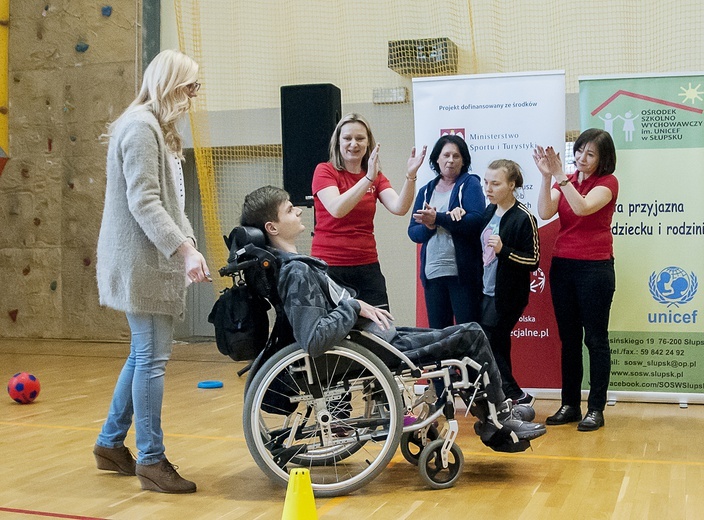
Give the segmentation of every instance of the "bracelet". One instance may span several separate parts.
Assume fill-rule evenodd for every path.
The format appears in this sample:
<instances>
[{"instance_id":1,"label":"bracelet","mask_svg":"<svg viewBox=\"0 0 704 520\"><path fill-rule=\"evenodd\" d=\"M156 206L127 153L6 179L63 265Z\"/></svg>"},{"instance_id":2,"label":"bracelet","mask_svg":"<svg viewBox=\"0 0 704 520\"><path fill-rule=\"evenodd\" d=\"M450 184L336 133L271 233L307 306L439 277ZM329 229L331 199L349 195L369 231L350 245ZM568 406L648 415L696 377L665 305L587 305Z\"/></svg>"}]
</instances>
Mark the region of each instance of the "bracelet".
<instances>
[{"instance_id":1,"label":"bracelet","mask_svg":"<svg viewBox=\"0 0 704 520\"><path fill-rule=\"evenodd\" d=\"M415 177L411 177L407 174L405 177L407 181L414 182L417 180L417 176Z\"/></svg>"},{"instance_id":2,"label":"bracelet","mask_svg":"<svg viewBox=\"0 0 704 520\"><path fill-rule=\"evenodd\" d=\"M565 178L563 181L557 182L558 186L562 187L566 186L569 182L569 178Z\"/></svg>"},{"instance_id":3,"label":"bracelet","mask_svg":"<svg viewBox=\"0 0 704 520\"><path fill-rule=\"evenodd\" d=\"M375 182L366 175L365 176L365 180L366 179L370 182L372 183Z\"/></svg>"}]
</instances>

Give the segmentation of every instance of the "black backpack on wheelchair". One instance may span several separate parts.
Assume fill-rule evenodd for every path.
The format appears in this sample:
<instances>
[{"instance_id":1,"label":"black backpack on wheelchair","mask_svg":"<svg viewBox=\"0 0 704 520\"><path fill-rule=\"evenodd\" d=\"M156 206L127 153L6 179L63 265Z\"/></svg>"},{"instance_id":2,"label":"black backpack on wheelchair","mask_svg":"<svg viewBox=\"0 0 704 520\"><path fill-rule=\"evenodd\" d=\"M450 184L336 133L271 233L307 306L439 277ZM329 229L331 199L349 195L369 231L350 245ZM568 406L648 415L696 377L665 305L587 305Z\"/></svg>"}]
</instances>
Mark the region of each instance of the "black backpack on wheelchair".
<instances>
[{"instance_id":1,"label":"black backpack on wheelchair","mask_svg":"<svg viewBox=\"0 0 704 520\"><path fill-rule=\"evenodd\" d=\"M221 276L230 276L233 280L232 288L226 288L214 305L207 320L214 325L217 348L220 352L236 361L252 361L266 349L278 345L281 340L286 341L284 345L292 342L292 333L282 334L280 332L291 329L283 316L283 311L276 290L276 274L278 269L274 255L266 249L264 234L259 229L248 227L236 227L224 240L230 252L227 265L219 270ZM268 312L273 307L276 312L276 319L271 336Z\"/></svg>"}]
</instances>

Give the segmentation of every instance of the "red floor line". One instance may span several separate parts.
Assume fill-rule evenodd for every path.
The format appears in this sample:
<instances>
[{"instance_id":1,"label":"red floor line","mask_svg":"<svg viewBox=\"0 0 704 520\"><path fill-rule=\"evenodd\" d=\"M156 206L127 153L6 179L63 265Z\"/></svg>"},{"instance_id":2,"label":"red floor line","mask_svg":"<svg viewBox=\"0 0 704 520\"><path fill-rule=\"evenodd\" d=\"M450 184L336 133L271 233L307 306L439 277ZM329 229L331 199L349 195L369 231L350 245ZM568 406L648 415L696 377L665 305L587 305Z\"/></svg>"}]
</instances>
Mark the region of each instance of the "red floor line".
<instances>
[{"instance_id":1,"label":"red floor line","mask_svg":"<svg viewBox=\"0 0 704 520\"><path fill-rule=\"evenodd\" d=\"M107 520L99 517L92 517L77 515L73 515L41 511L37 511L31 510L0 507L0 512L6 512L13 513L30 515L43 516L55 518L60 518L78 520Z\"/></svg>"}]
</instances>

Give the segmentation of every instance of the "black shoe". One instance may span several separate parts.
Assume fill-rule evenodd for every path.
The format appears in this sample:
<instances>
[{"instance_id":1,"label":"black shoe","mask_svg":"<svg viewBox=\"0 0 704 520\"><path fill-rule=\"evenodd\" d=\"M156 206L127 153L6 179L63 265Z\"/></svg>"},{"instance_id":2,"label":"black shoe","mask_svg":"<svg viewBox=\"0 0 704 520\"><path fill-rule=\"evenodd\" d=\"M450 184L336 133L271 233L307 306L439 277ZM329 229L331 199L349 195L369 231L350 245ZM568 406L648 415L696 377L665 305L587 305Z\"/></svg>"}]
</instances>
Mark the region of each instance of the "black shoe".
<instances>
[{"instance_id":1,"label":"black shoe","mask_svg":"<svg viewBox=\"0 0 704 520\"><path fill-rule=\"evenodd\" d=\"M518 398L513 400L515 405L516 404L524 405L532 407L533 406L535 401L535 397L532 395L525 392L523 392L521 396Z\"/></svg>"},{"instance_id":2,"label":"black shoe","mask_svg":"<svg viewBox=\"0 0 704 520\"><path fill-rule=\"evenodd\" d=\"M566 405L562 405L561 407L554 415L547 417L546 422L547 425L561 425L573 422L579 421L582 419L581 410L577 407Z\"/></svg>"},{"instance_id":3,"label":"black shoe","mask_svg":"<svg viewBox=\"0 0 704 520\"><path fill-rule=\"evenodd\" d=\"M580 431L593 431L597 430L605 424L603 414L603 412L598 410L588 410L588 411L584 418L578 425L577 429Z\"/></svg>"}]
</instances>

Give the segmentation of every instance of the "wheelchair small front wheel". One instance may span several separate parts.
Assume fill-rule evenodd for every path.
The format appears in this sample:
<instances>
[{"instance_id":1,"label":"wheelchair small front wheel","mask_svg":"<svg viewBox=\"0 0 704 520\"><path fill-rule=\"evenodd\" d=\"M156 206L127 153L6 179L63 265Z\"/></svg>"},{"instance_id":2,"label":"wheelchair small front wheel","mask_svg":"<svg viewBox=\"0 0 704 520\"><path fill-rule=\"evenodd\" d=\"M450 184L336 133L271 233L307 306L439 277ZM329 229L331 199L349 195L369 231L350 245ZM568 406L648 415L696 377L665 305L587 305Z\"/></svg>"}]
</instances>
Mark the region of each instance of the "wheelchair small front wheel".
<instances>
[{"instance_id":1,"label":"wheelchair small front wheel","mask_svg":"<svg viewBox=\"0 0 704 520\"><path fill-rule=\"evenodd\" d=\"M435 489L446 489L453 486L461 474L464 463L464 458L461 449L455 444L452 445L448 454L448 466L444 468L442 462L441 451L444 443L444 439L437 439L428 444L421 452L418 462L421 477L430 488Z\"/></svg>"},{"instance_id":2,"label":"wheelchair small front wheel","mask_svg":"<svg viewBox=\"0 0 704 520\"><path fill-rule=\"evenodd\" d=\"M417 466L421 452L430 442L438 439L439 434L437 429L435 426L431 425L428 429L424 440L422 434L422 430L419 430L405 433L401 436L400 445L401 452L406 461Z\"/></svg>"}]
</instances>

